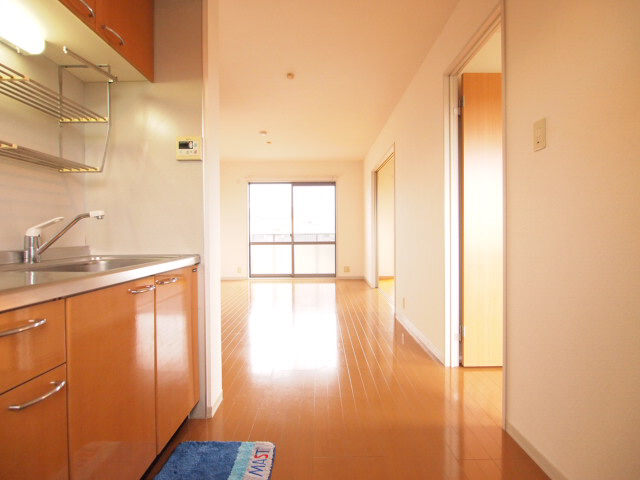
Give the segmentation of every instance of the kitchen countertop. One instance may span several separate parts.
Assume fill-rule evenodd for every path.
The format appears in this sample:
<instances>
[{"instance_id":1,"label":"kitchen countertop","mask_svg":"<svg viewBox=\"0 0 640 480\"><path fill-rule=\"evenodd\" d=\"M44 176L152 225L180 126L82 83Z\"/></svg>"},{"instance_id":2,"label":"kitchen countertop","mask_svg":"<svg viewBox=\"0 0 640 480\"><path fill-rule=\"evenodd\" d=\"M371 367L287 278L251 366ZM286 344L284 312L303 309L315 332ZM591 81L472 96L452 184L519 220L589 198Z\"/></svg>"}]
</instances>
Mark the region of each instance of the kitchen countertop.
<instances>
[{"instance_id":1,"label":"kitchen countertop","mask_svg":"<svg viewBox=\"0 0 640 480\"><path fill-rule=\"evenodd\" d=\"M110 256L108 258L125 258L148 259L149 262L104 271L94 272L41 271L45 264L37 264L32 267L25 265L20 265L11 270L5 271L0 271L0 311L10 310L63 297L70 296L146 277L199 263L200 259L199 255L152 255L130 256Z\"/></svg>"}]
</instances>

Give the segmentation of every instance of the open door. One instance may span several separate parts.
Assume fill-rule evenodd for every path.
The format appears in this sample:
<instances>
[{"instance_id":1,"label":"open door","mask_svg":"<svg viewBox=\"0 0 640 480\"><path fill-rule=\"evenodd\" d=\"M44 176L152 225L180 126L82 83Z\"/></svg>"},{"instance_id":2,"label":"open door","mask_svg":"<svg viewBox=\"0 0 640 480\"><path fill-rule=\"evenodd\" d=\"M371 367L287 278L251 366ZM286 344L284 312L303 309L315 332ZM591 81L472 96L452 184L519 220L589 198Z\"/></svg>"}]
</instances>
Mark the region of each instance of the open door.
<instances>
[{"instance_id":1,"label":"open door","mask_svg":"<svg viewBox=\"0 0 640 480\"><path fill-rule=\"evenodd\" d=\"M462 75L461 90L460 150L461 280L461 319L462 331L461 342L462 362L463 366L502 366L503 362L503 179L502 156L502 101L501 96L502 82L500 73L468 73Z\"/></svg>"},{"instance_id":2,"label":"open door","mask_svg":"<svg viewBox=\"0 0 640 480\"><path fill-rule=\"evenodd\" d=\"M395 305L395 156L393 152L376 172L376 211L377 281L378 287Z\"/></svg>"}]
</instances>

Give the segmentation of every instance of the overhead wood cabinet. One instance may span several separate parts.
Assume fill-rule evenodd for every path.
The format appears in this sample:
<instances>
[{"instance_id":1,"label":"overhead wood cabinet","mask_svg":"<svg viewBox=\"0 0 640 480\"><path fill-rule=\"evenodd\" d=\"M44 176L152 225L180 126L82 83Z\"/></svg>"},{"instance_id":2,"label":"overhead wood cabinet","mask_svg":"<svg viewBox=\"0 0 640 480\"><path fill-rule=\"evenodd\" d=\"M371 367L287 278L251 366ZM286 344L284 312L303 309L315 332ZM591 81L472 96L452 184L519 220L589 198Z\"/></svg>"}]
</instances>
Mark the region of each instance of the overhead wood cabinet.
<instances>
[{"instance_id":1,"label":"overhead wood cabinet","mask_svg":"<svg viewBox=\"0 0 640 480\"><path fill-rule=\"evenodd\" d=\"M67 350L69 390L68 395L70 480L100 478L139 479L156 456L154 361L154 277L145 278L68 298L66 306Z\"/></svg>"},{"instance_id":2,"label":"overhead wood cabinet","mask_svg":"<svg viewBox=\"0 0 640 480\"><path fill-rule=\"evenodd\" d=\"M197 289L197 267L186 267L155 276L156 292L156 421L157 436L156 452L159 453L192 410L199 398L197 353L198 349L197 334L197 295L192 295Z\"/></svg>"},{"instance_id":3,"label":"overhead wood cabinet","mask_svg":"<svg viewBox=\"0 0 640 480\"><path fill-rule=\"evenodd\" d=\"M119 0L59 0L70 10L91 28L149 80L154 81L154 55L153 0L137 0L133 1Z\"/></svg>"},{"instance_id":4,"label":"overhead wood cabinet","mask_svg":"<svg viewBox=\"0 0 640 480\"><path fill-rule=\"evenodd\" d=\"M96 0L60 0L60 2L66 6L84 22L93 29L95 30L96 21L96 17L95 13L96 9Z\"/></svg>"}]
</instances>

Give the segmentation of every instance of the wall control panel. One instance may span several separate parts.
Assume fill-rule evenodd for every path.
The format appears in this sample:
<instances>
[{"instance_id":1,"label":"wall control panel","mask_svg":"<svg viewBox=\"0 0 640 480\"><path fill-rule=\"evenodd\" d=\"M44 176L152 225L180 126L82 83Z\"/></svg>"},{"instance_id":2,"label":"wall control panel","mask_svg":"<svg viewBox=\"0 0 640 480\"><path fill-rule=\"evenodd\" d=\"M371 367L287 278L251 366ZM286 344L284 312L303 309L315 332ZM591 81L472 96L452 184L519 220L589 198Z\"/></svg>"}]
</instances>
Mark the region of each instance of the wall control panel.
<instances>
[{"instance_id":1,"label":"wall control panel","mask_svg":"<svg viewBox=\"0 0 640 480\"><path fill-rule=\"evenodd\" d=\"M176 144L176 159L182 161L197 160L202 160L202 138L197 136L185 136L183 137L177 137Z\"/></svg>"}]
</instances>

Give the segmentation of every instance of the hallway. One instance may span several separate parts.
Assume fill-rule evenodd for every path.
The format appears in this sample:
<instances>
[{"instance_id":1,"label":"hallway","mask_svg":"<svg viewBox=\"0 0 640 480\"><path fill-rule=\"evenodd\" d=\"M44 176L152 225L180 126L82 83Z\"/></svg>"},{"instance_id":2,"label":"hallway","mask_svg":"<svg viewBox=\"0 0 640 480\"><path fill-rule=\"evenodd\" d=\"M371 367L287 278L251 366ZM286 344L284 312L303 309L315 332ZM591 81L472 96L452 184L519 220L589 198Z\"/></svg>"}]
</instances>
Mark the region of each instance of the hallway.
<instances>
[{"instance_id":1,"label":"hallway","mask_svg":"<svg viewBox=\"0 0 640 480\"><path fill-rule=\"evenodd\" d=\"M472 480L516 479L523 480L548 478L501 428L501 369L446 369L426 353L394 319L387 298L361 281L328 280L222 281L222 340L224 401L213 419L187 421L168 448L183 440L264 440L276 443L277 451L273 480L441 479Z\"/></svg>"}]
</instances>

